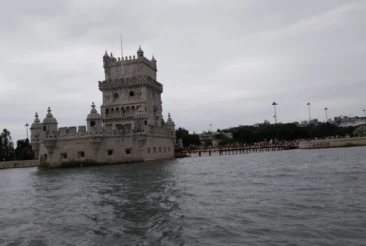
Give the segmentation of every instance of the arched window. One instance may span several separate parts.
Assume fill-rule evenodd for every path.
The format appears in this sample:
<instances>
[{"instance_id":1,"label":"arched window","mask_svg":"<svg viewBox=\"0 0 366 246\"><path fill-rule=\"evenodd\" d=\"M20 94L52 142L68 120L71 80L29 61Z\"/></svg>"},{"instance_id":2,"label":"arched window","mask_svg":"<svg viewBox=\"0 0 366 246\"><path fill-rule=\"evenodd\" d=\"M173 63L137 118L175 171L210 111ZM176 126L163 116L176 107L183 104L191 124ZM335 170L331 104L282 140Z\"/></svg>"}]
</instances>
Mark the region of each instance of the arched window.
<instances>
[{"instance_id":1,"label":"arched window","mask_svg":"<svg viewBox=\"0 0 366 246\"><path fill-rule=\"evenodd\" d=\"M109 115L109 109L106 109L105 112L106 115Z\"/></svg>"},{"instance_id":2,"label":"arched window","mask_svg":"<svg viewBox=\"0 0 366 246\"><path fill-rule=\"evenodd\" d=\"M114 93L114 98L115 100L119 98L119 94L118 93Z\"/></svg>"},{"instance_id":3,"label":"arched window","mask_svg":"<svg viewBox=\"0 0 366 246\"><path fill-rule=\"evenodd\" d=\"M131 115L134 115L135 113L135 107L133 105L131 108Z\"/></svg>"},{"instance_id":4,"label":"arched window","mask_svg":"<svg viewBox=\"0 0 366 246\"><path fill-rule=\"evenodd\" d=\"M95 125L95 121L91 121L90 124L91 127L94 127Z\"/></svg>"},{"instance_id":5,"label":"arched window","mask_svg":"<svg viewBox=\"0 0 366 246\"><path fill-rule=\"evenodd\" d=\"M132 91L130 91L129 95L132 96L134 96L134 92Z\"/></svg>"}]
</instances>

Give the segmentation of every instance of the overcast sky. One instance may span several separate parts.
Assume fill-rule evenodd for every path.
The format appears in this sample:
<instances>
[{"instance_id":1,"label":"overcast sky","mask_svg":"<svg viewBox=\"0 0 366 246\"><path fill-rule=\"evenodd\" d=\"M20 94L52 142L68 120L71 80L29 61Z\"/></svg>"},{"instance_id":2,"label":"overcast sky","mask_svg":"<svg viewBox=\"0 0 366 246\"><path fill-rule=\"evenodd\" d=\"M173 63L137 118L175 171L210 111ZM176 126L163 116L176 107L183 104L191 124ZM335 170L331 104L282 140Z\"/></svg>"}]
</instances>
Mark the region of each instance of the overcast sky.
<instances>
[{"instance_id":1,"label":"overcast sky","mask_svg":"<svg viewBox=\"0 0 366 246\"><path fill-rule=\"evenodd\" d=\"M44 119L48 105L59 123L59 127L83 125L93 100L100 107L102 97L97 81L104 79L102 59L105 49L120 54L120 33L124 38L124 55L135 55L140 44L147 57L156 56L158 68L158 81L164 85L163 100L163 112L165 120L169 111L176 125L197 132L209 129L211 123L213 129L262 122L266 119L273 122L273 101L278 102L277 113L279 122L308 120L307 102L311 102L312 118L325 119L324 107L329 107L329 116L346 115L362 115L365 107L366 79L366 1L362 0L251 0L199 0L156 0L152 1L90 0L59 1L35 0L14 0L3 2L0 12L0 104L1 116L0 127L10 130L14 140L25 137L25 123L33 123L35 111Z\"/></svg>"}]
</instances>

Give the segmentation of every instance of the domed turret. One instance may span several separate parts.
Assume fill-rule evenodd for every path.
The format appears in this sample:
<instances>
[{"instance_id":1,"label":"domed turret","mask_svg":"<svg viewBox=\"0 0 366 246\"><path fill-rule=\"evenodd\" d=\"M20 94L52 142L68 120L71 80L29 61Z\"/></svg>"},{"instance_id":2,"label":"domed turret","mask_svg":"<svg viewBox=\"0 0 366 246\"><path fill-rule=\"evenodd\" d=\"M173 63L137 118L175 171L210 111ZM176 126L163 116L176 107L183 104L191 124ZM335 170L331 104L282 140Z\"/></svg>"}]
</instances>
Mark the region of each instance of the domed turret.
<instances>
[{"instance_id":1,"label":"domed turret","mask_svg":"<svg viewBox=\"0 0 366 246\"><path fill-rule=\"evenodd\" d=\"M141 48L141 46L139 46L139 48L137 52L137 57L140 58L144 56L144 52L143 51Z\"/></svg>"},{"instance_id":2,"label":"domed turret","mask_svg":"<svg viewBox=\"0 0 366 246\"><path fill-rule=\"evenodd\" d=\"M49 106L48 108L46 118L44 118L42 123L45 124L58 124L57 120L55 119L57 118L54 118L51 112L51 110Z\"/></svg>"},{"instance_id":3,"label":"domed turret","mask_svg":"<svg viewBox=\"0 0 366 246\"><path fill-rule=\"evenodd\" d=\"M39 153L39 149L40 141L42 130L42 124L41 124L37 113L35 113L35 115L34 124L33 122L30 128L31 136L30 142L31 142L32 149L34 150L35 154L35 158L38 159Z\"/></svg>"},{"instance_id":4,"label":"domed turret","mask_svg":"<svg viewBox=\"0 0 366 246\"><path fill-rule=\"evenodd\" d=\"M88 114L87 119L88 120L102 119L101 115L99 114L95 108L95 105L93 101L91 107L92 107L91 112Z\"/></svg>"},{"instance_id":5,"label":"domed turret","mask_svg":"<svg viewBox=\"0 0 366 246\"><path fill-rule=\"evenodd\" d=\"M87 131L90 135L90 133L95 134L101 134L102 130L102 118L95 108L95 106L94 101L91 106L92 108L90 112L87 116L87 120L86 118L87 124Z\"/></svg>"},{"instance_id":6,"label":"domed turret","mask_svg":"<svg viewBox=\"0 0 366 246\"><path fill-rule=\"evenodd\" d=\"M35 129L42 129L42 123L41 125L40 121L38 117L38 115L39 114L35 113L35 118L33 123L32 124L30 128L30 130Z\"/></svg>"},{"instance_id":7,"label":"domed turret","mask_svg":"<svg viewBox=\"0 0 366 246\"><path fill-rule=\"evenodd\" d=\"M166 125L169 126L175 126L175 124L173 120L171 119L171 115L172 114L168 113L168 118L166 122Z\"/></svg>"},{"instance_id":8,"label":"domed turret","mask_svg":"<svg viewBox=\"0 0 366 246\"><path fill-rule=\"evenodd\" d=\"M53 154L53 150L56 144L56 140L58 129L58 123L56 119L56 118L53 117L50 107L48 107L47 114L42 123L43 132L42 137L44 140L44 145L46 148L49 154Z\"/></svg>"},{"instance_id":9,"label":"domed turret","mask_svg":"<svg viewBox=\"0 0 366 246\"><path fill-rule=\"evenodd\" d=\"M166 126L171 130L171 135L173 143L174 146L176 143L176 135L175 124L171 117L171 115L172 114L168 113L168 118L166 122Z\"/></svg>"},{"instance_id":10,"label":"domed turret","mask_svg":"<svg viewBox=\"0 0 366 246\"><path fill-rule=\"evenodd\" d=\"M107 50L106 50L104 55L103 58L109 58L109 56L107 52Z\"/></svg>"}]
</instances>

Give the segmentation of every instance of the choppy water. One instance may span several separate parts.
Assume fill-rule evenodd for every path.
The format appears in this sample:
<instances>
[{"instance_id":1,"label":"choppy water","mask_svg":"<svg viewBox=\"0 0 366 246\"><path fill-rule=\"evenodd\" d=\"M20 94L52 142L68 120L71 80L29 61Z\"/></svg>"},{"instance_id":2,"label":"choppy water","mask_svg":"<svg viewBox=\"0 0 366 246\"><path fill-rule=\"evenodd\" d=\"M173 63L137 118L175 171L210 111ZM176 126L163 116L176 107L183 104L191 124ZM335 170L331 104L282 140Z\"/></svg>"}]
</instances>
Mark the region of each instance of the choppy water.
<instances>
[{"instance_id":1,"label":"choppy water","mask_svg":"<svg viewBox=\"0 0 366 246\"><path fill-rule=\"evenodd\" d=\"M349 148L345 149L315 150L301 150L212 157L190 158L132 165L119 165L78 169L64 169L40 171L33 168L0 170L0 245L44 246L71 245L225 245L366 245L366 148Z\"/></svg>"}]
</instances>

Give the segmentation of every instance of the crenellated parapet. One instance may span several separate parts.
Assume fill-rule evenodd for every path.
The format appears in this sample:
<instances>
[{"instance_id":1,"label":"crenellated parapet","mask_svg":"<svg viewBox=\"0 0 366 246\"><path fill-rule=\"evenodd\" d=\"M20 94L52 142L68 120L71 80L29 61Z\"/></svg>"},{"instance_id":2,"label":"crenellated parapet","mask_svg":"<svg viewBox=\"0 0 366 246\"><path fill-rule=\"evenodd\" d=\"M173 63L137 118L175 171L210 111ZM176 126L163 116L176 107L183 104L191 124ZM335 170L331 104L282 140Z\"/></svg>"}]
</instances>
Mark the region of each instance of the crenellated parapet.
<instances>
[{"instance_id":1,"label":"crenellated parapet","mask_svg":"<svg viewBox=\"0 0 366 246\"><path fill-rule=\"evenodd\" d=\"M72 137L78 137L87 135L86 128L86 126L81 126L75 127L77 126L73 126L69 127L60 127L58 131L57 137L58 139L62 139L63 137L67 138Z\"/></svg>"},{"instance_id":2,"label":"crenellated parapet","mask_svg":"<svg viewBox=\"0 0 366 246\"><path fill-rule=\"evenodd\" d=\"M162 135L171 137L172 135L172 130L167 127L163 125L161 126L154 126L150 125L152 126L148 126L148 133L154 135Z\"/></svg>"},{"instance_id":3,"label":"crenellated parapet","mask_svg":"<svg viewBox=\"0 0 366 246\"><path fill-rule=\"evenodd\" d=\"M108 56L107 50L103 57L103 66L106 80L113 79L131 77L138 75L144 75L156 79L157 67L157 62L154 57L150 60L145 57L144 53L140 47L137 52L137 56L129 56L118 58L114 57L111 52Z\"/></svg>"},{"instance_id":4,"label":"crenellated parapet","mask_svg":"<svg viewBox=\"0 0 366 246\"><path fill-rule=\"evenodd\" d=\"M120 57L116 58L112 56L112 59L109 55L109 59L105 60L104 65L104 67L121 66L123 61L123 65L129 65L138 63L142 63L148 66L156 71L156 62L155 58L152 58L152 60L149 60L145 57L141 57L139 58L134 55L132 56L128 56L122 57L122 60Z\"/></svg>"}]
</instances>

